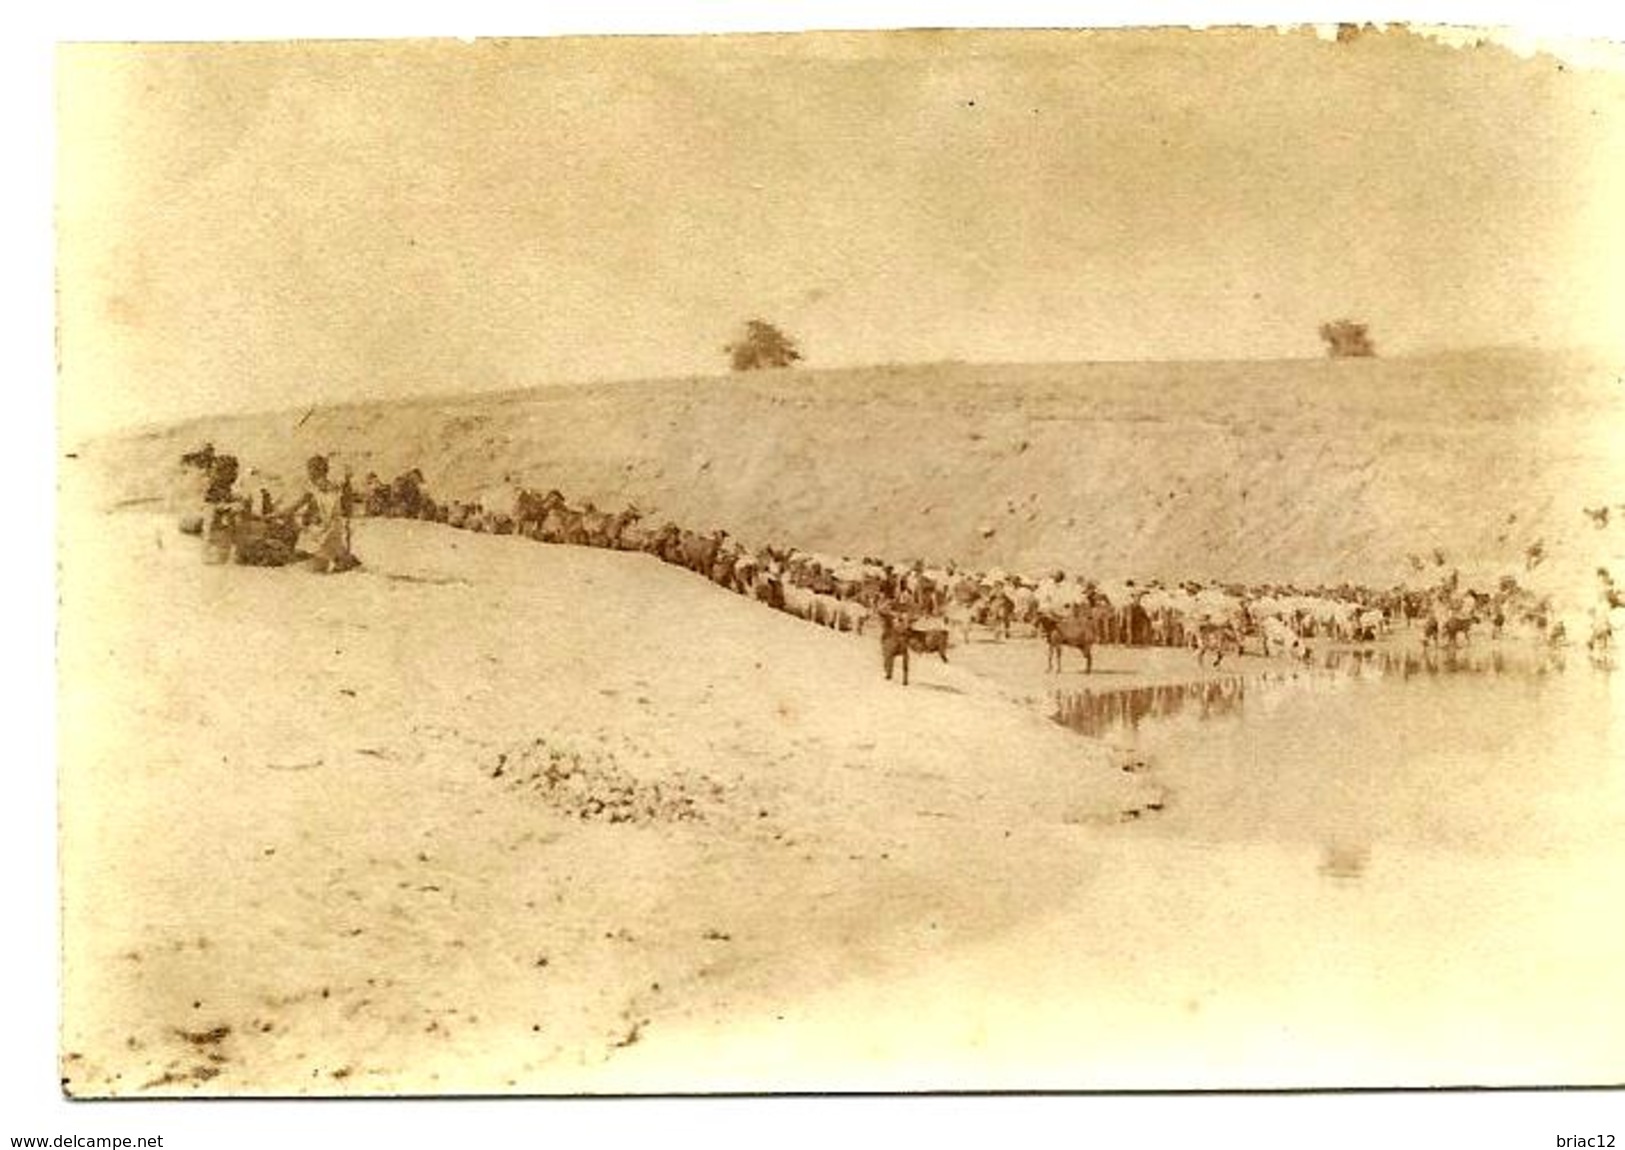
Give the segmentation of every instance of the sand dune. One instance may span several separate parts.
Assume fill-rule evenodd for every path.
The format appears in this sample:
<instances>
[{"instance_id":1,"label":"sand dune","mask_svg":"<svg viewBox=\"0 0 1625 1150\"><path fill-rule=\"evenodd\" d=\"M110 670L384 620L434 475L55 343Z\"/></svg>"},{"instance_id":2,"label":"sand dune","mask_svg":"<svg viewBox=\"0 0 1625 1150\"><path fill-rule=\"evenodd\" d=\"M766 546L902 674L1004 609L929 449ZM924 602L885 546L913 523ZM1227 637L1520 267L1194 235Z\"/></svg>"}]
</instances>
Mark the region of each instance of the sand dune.
<instances>
[{"instance_id":1,"label":"sand dune","mask_svg":"<svg viewBox=\"0 0 1625 1150\"><path fill-rule=\"evenodd\" d=\"M1454 567L1488 584L1504 573L1526 574L1526 549L1543 544L1545 579L1575 582L1625 548L1625 509L1599 532L1581 509L1625 500L1625 400L1616 366L1571 355L1500 352L1388 360L904 368L760 373L749 376L558 388L434 401L401 401L198 421L92 446L86 454L114 478L107 502L157 497L171 479L176 456L207 438L262 471L248 484L286 482L312 451L334 451L339 466L391 476L416 465L440 497L506 499L514 481L552 488L610 507L633 502L651 516L700 529L723 526L745 540L899 559L918 556L1039 571L1059 564L1100 576L1393 583L1431 579Z\"/></svg>"}]
</instances>

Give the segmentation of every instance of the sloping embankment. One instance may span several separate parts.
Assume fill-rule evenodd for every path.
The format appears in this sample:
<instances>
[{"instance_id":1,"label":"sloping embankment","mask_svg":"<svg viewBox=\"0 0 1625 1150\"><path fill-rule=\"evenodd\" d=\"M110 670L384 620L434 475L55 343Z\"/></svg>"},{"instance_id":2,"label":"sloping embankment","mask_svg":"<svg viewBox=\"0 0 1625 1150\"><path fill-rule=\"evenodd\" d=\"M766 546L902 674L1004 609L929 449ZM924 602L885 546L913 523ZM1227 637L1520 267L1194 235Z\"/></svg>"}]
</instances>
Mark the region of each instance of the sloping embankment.
<instances>
[{"instance_id":1,"label":"sloping embankment","mask_svg":"<svg viewBox=\"0 0 1625 1150\"><path fill-rule=\"evenodd\" d=\"M177 455L208 439L259 470L249 485L285 483L312 451L334 452L338 467L390 476L416 465L437 497L508 499L516 481L614 507L631 501L651 516L700 529L723 526L745 540L899 559L916 556L1036 571L1057 565L1106 577L1216 578L1254 581L1426 583L1454 566L1472 579L1531 578L1525 555L1538 544L1543 558L1534 579L1573 584L1625 550L1625 506L1600 528L1581 509L1625 501L1625 391L1616 366L1568 355L1498 352L1396 360L1019 366L934 365L583 386L206 419L97 444L88 453L114 480L107 500L156 498L173 482Z\"/></svg>"}]
</instances>

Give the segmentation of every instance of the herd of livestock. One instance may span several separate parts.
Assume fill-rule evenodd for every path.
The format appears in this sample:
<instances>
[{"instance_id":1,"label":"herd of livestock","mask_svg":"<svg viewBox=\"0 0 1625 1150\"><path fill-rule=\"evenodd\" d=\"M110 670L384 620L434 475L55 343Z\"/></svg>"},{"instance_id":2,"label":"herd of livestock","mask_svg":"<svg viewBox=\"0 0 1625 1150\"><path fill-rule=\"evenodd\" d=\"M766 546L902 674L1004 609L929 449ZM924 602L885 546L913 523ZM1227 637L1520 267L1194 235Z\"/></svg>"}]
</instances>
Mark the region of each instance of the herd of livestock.
<instances>
[{"instance_id":1,"label":"herd of livestock","mask_svg":"<svg viewBox=\"0 0 1625 1150\"><path fill-rule=\"evenodd\" d=\"M370 473L358 486L345 481L346 503L353 517L421 519L467 530L553 543L643 552L707 578L721 587L821 626L861 634L872 626L879 630L888 678L894 657L902 656L906 681L908 651L935 653L946 660L951 634L966 642L977 628L1002 640L1019 628L1047 639L1050 666L1058 671L1063 647L1078 649L1091 669L1094 644L1193 648L1199 661L1251 650L1262 655L1308 655L1308 642L1369 643L1401 628L1419 630L1424 643L1456 645L1481 629L1497 637L1508 627L1553 643L1564 641L1564 623L1553 617L1550 603L1505 577L1491 592L1463 587L1453 573L1428 589L1177 583L1093 580L1056 570L1037 576L913 560L898 564L874 557L835 556L789 547L746 544L723 530L694 531L670 522L652 526L635 507L609 512L589 502L573 507L559 490L508 489L496 500L438 500L431 495L421 471L413 469L388 482ZM1608 644L1607 609L1585 639L1588 646ZM1604 601L1621 605L1607 572L1599 571ZM267 512L273 501L261 491Z\"/></svg>"}]
</instances>

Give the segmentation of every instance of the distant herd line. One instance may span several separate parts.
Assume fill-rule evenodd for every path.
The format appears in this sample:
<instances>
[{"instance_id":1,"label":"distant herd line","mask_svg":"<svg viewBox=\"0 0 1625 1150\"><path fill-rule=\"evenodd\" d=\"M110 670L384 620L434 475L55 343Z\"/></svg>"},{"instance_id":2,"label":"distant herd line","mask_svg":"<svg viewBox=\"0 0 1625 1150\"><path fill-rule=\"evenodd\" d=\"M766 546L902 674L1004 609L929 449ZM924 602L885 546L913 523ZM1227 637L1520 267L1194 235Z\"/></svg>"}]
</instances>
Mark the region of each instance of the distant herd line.
<instances>
[{"instance_id":1,"label":"distant herd line","mask_svg":"<svg viewBox=\"0 0 1625 1150\"><path fill-rule=\"evenodd\" d=\"M909 651L935 653L946 662L951 634L967 643L977 628L1001 641L1019 627L1046 640L1047 668L1059 671L1064 647L1077 649L1091 670L1094 645L1189 648L1216 667L1229 654L1308 656L1308 642L1369 643L1400 629L1420 629L1423 643L1453 646L1468 641L1477 630L1499 638L1509 628L1554 645L1567 640L1565 621L1553 617L1551 602L1505 577L1493 591L1462 587L1454 572L1431 587L1375 589L1349 584L1308 588L1278 584L1100 581L1053 570L1038 576L911 560L897 564L874 556L855 558L775 545L748 546L724 530L694 531L669 521L652 527L634 505L610 513L589 502L573 507L560 490L513 486L495 498L438 500L431 495L421 470L414 468L386 482L370 472L357 488L346 475L338 503L346 517L431 521L463 530L548 543L640 552L695 573L730 591L817 625L860 635L878 622L885 672L900 658L906 683ZM236 461L208 446L181 459L207 477L204 505L214 510L208 529L236 562L256 563L256 555L297 555L292 538L304 524L283 525L286 509L262 487L256 500L235 494ZM1625 606L1606 571L1599 569L1599 607L1590 611L1587 648L1606 650L1611 640L1610 609ZM255 544L280 533L283 541L269 551Z\"/></svg>"}]
</instances>

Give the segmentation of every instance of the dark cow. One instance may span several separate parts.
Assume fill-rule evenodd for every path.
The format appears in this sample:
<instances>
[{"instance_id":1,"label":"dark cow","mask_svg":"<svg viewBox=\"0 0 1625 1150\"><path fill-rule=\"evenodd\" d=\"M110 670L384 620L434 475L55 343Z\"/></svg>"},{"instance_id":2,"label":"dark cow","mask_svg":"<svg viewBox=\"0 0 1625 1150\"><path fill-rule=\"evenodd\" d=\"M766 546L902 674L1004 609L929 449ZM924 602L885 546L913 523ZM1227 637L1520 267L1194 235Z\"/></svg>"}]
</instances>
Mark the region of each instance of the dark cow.
<instances>
[{"instance_id":1,"label":"dark cow","mask_svg":"<svg viewBox=\"0 0 1625 1150\"><path fill-rule=\"evenodd\" d=\"M888 681L892 679L894 663L900 657L902 661L902 683L908 685L910 652L926 654L934 653L947 663L948 632L944 629L915 629L913 615L906 604L891 603L883 606L876 612L881 622L880 642L885 676Z\"/></svg>"},{"instance_id":2,"label":"dark cow","mask_svg":"<svg viewBox=\"0 0 1625 1150\"><path fill-rule=\"evenodd\" d=\"M667 522L645 542L644 548L647 552L655 555L668 564L677 565L682 563L682 531L675 523Z\"/></svg>"},{"instance_id":3,"label":"dark cow","mask_svg":"<svg viewBox=\"0 0 1625 1150\"><path fill-rule=\"evenodd\" d=\"M1442 618L1435 615L1427 617L1423 627L1423 645L1447 645L1453 647L1463 640L1470 639L1473 620L1470 616L1452 615Z\"/></svg>"},{"instance_id":4,"label":"dark cow","mask_svg":"<svg viewBox=\"0 0 1625 1150\"><path fill-rule=\"evenodd\" d=\"M936 653L944 663L948 662L947 651L949 644L949 632L945 627L936 628L911 628L909 634L909 648L917 653L926 654Z\"/></svg>"},{"instance_id":5,"label":"dark cow","mask_svg":"<svg viewBox=\"0 0 1625 1150\"><path fill-rule=\"evenodd\" d=\"M885 677L889 682L893 676L894 663L900 656L901 662L902 685L907 686L909 677L909 638L912 620L905 614L884 610L880 612L881 628L880 643Z\"/></svg>"},{"instance_id":6,"label":"dark cow","mask_svg":"<svg viewBox=\"0 0 1625 1150\"><path fill-rule=\"evenodd\" d=\"M1039 614L1037 621L1038 627L1046 642L1047 654L1046 671L1061 672L1062 648L1070 646L1081 651L1085 659L1086 673L1092 673L1092 647L1098 640L1095 620L1085 613L1077 612L1060 617L1050 614Z\"/></svg>"},{"instance_id":7,"label":"dark cow","mask_svg":"<svg viewBox=\"0 0 1625 1150\"><path fill-rule=\"evenodd\" d=\"M564 508L565 501L562 493L555 489L542 493L522 487L516 494L512 516L516 533L534 539L541 539L551 542L560 542L558 538L548 539L544 533L544 526L549 518Z\"/></svg>"},{"instance_id":8,"label":"dark cow","mask_svg":"<svg viewBox=\"0 0 1625 1150\"><path fill-rule=\"evenodd\" d=\"M782 584L778 576L766 573L755 581L753 593L757 600L776 610L785 611L785 603Z\"/></svg>"},{"instance_id":9,"label":"dark cow","mask_svg":"<svg viewBox=\"0 0 1625 1150\"><path fill-rule=\"evenodd\" d=\"M726 537L725 532L716 531L709 535L699 535L689 531L682 531L680 539L680 550L682 564L692 571L710 578L719 551Z\"/></svg>"},{"instance_id":10,"label":"dark cow","mask_svg":"<svg viewBox=\"0 0 1625 1150\"><path fill-rule=\"evenodd\" d=\"M397 476L390 485L388 495L388 514L395 517L415 519L419 518L424 500L424 491L425 479L421 470L414 468L409 471Z\"/></svg>"}]
</instances>

